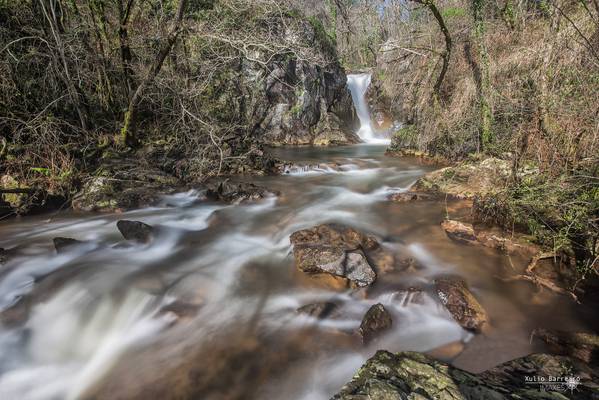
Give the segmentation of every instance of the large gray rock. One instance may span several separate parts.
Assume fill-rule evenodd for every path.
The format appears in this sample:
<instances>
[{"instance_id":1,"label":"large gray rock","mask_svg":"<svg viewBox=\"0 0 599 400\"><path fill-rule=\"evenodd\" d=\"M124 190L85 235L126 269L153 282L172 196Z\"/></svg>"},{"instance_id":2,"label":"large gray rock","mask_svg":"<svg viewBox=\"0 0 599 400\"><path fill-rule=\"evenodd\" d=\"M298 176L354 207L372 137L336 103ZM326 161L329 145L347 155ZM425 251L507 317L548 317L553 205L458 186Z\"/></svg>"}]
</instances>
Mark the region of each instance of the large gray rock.
<instances>
[{"instance_id":1,"label":"large gray rock","mask_svg":"<svg viewBox=\"0 0 599 400\"><path fill-rule=\"evenodd\" d=\"M465 400L544 399L548 400L581 399L598 399L597 372L571 358L541 354L535 354L508 362L480 374L472 374L435 360L421 353L405 352L395 354L385 351L379 351L364 364L348 384L347 384L331 399L338 400ZM545 387L545 391L541 391L539 385L527 383L527 379L542 377L548 381L549 377L580 378L571 390L564 383Z\"/></svg>"},{"instance_id":2,"label":"large gray rock","mask_svg":"<svg viewBox=\"0 0 599 400\"><path fill-rule=\"evenodd\" d=\"M372 284L376 279L377 273L389 271L395 267L395 257L380 246L379 242L373 236L365 234L353 228L337 224L325 224L294 232L290 238L293 249L296 265L300 270L309 274L328 274L346 279L355 287L364 287Z\"/></svg>"}]
</instances>

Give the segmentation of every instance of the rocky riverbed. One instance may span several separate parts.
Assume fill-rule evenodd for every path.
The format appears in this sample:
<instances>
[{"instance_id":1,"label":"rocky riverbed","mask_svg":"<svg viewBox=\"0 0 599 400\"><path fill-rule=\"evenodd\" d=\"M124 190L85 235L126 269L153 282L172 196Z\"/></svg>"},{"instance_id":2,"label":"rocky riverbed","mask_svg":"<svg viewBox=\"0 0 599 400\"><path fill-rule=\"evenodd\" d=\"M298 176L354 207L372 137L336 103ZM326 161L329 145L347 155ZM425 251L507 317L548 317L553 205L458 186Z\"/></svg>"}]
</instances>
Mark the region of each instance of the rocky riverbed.
<instances>
[{"instance_id":1,"label":"rocky riverbed","mask_svg":"<svg viewBox=\"0 0 599 400\"><path fill-rule=\"evenodd\" d=\"M230 399L265 398L295 399L466 398L535 398L539 388L525 383L526 375L580 377L575 391L546 391L542 398L594 398L596 343L591 307L568 295L535 283L536 275L526 272L540 250L519 238L472 223L469 199L447 198L441 190L420 187L439 173L420 178L436 168L413 159L383 157L383 146L355 146L324 149L278 149L274 155L288 164L282 175L218 180L188 192L155 195L148 207L115 213L72 212L5 222L0 237L0 348L0 392L5 398L44 399L79 398L109 399L176 398Z\"/></svg>"}]
</instances>

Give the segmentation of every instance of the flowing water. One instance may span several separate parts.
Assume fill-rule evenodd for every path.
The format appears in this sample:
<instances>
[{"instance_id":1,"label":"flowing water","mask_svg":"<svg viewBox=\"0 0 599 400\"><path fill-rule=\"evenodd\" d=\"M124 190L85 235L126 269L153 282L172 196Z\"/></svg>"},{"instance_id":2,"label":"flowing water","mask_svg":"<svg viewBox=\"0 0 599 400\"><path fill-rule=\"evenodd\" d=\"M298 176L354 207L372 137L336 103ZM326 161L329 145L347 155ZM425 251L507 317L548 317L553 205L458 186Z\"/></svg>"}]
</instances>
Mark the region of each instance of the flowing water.
<instances>
[{"instance_id":1,"label":"flowing water","mask_svg":"<svg viewBox=\"0 0 599 400\"><path fill-rule=\"evenodd\" d=\"M383 146L358 146L327 149L280 149L275 155L305 167L290 168L287 175L254 179L280 194L252 204L228 205L207 202L198 191L164 197L161 204L147 209L108 215L64 213L51 218L33 217L4 222L0 231L0 247L20 246L18 256L0 268L0 309L18 309L16 320L0 326L0 399L35 399L120 398L168 398L177 394L205 399L240 398L325 399L335 392L376 349L430 351L462 368L479 371L536 349L529 342L530 330L539 326L583 328L567 300L540 297L534 302L530 287L504 284L493 277L511 266L508 259L491 250L460 245L449 240L439 226L446 212L459 213L455 206L428 202L397 204L386 201L388 193L405 190L428 169L410 161L383 157ZM368 297L332 290L309 280L294 268L289 237L293 231L326 222L340 222L376 234L389 250L418 259L421 268L380 275ZM462 275L491 316L491 329L476 337L460 328L443 307L428 294L423 302L411 302L403 287L429 284L434 276L448 273ZM349 332L356 329L369 305L381 302L394 314L393 330L374 346L364 347ZM163 229L151 244L123 244L115 224L118 219L140 220ZM318 321L294 312L301 305L334 298L341 304L341 317ZM88 243L59 255L54 253L50 239L59 236L73 237ZM176 304L184 304L194 312L177 314Z\"/></svg>"},{"instance_id":2,"label":"flowing water","mask_svg":"<svg viewBox=\"0 0 599 400\"><path fill-rule=\"evenodd\" d=\"M369 107L366 97L367 91L371 83L371 73L362 73L360 74L351 74L347 75L347 85L350 90L352 98L360 123L361 124L357 133L364 143L379 144L388 144L390 141L389 136L389 132L379 132L373 128Z\"/></svg>"},{"instance_id":3,"label":"flowing water","mask_svg":"<svg viewBox=\"0 0 599 400\"><path fill-rule=\"evenodd\" d=\"M384 145L361 145L322 149L277 149L274 155L291 163L285 175L250 179L279 194L249 204L227 205L207 201L200 190L165 196L153 207L117 214L77 214L71 212L3 221L0 227L0 248L16 248L14 257L0 267L0 400L118 399L327 399L349 380L360 365L378 349L425 351L471 371L479 371L538 349L529 342L530 331L536 327L585 329L579 309L566 300L533 293L529 285L506 284L495 278L510 268L522 266L527 260L510 259L491 250L457 244L448 239L438 224L446 215L457 216L464 212L458 203L417 202L398 205L385 199L391 193L405 190L430 168L409 160L384 157ZM378 236L388 250L416 260L419 267L380 275L369 293L334 290L305 276L294 267L289 237L294 231L327 222L344 223ZM428 287L435 276L442 274L462 275L490 315L490 328L475 336L461 328L429 291L417 302L404 289L411 286ZM378 343L364 347L354 334L367 308L380 301L393 314L393 328ZM160 229L150 244L124 243L115 226L118 219L140 220ZM341 306L336 317L317 320L295 312L301 305L333 299ZM58 236L79 239L86 243L57 254L51 240ZM352 93L364 93L365 76L350 77ZM382 140L368 130L366 116L362 115L361 136L370 141Z\"/></svg>"}]
</instances>

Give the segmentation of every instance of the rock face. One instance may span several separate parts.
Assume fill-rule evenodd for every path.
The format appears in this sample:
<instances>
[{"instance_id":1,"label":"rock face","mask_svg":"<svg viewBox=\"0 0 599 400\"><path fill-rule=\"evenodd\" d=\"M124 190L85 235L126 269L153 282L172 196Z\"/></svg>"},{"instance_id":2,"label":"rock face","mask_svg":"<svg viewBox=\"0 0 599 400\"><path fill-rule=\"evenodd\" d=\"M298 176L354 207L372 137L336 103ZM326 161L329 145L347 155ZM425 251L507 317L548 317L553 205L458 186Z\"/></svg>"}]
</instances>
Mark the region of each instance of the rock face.
<instances>
[{"instance_id":1,"label":"rock face","mask_svg":"<svg viewBox=\"0 0 599 400\"><path fill-rule=\"evenodd\" d=\"M236 68L228 68L218 72L209 85L211 114L221 121L234 121L240 125L249 127L253 138L266 145L319 145L355 143L360 141L354 133L359 123L353 105L350 92L346 85L346 75L338 60L334 44L320 26L299 16L277 16L268 20L271 39L282 45L297 50L276 54L257 46L253 47L251 57L241 56L236 61Z\"/></svg>"},{"instance_id":2,"label":"rock face","mask_svg":"<svg viewBox=\"0 0 599 400\"><path fill-rule=\"evenodd\" d=\"M377 272L384 272L394 267L394 257L381 247L376 238L362 233L352 228L336 224L326 224L295 232L291 235L290 239L293 249L296 265L300 270L309 274L328 274L347 279L353 286L360 287L368 286L375 281Z\"/></svg>"},{"instance_id":3,"label":"rock face","mask_svg":"<svg viewBox=\"0 0 599 400\"><path fill-rule=\"evenodd\" d=\"M379 351L364 364L350 382L343 387L340 392L331 398L337 400L402 400L406 399L455 400L474 400L487 399L491 400L524 399L590 399L597 398L596 372L570 358L543 354L535 354L508 362L480 374L472 374L435 360L420 353L408 352L393 354L386 351ZM580 377L575 389L571 390L564 384L545 387L543 392L538 385L526 384L526 377L543 377L548 381L549 377Z\"/></svg>"},{"instance_id":4,"label":"rock face","mask_svg":"<svg viewBox=\"0 0 599 400\"><path fill-rule=\"evenodd\" d=\"M318 27L309 21L296 21L296 29L281 31L282 39L290 44L312 49L312 58L324 61L316 63L294 57L275 57L268 61L268 67L246 59L242 60L240 87L243 93L243 99L251 99L240 105L252 126L256 126L256 132L263 142L271 145L294 144L305 144L322 145L360 142L354 133L358 123L350 93L346 85L347 76L337 60L335 48L326 35L322 35Z\"/></svg>"},{"instance_id":5,"label":"rock face","mask_svg":"<svg viewBox=\"0 0 599 400\"><path fill-rule=\"evenodd\" d=\"M382 304L378 303L370 307L370 308L364 316L359 329L359 333L362 338L363 343L366 345L370 344L370 343L386 331L392 328L392 317Z\"/></svg>"},{"instance_id":6,"label":"rock face","mask_svg":"<svg viewBox=\"0 0 599 400\"><path fill-rule=\"evenodd\" d=\"M139 221L119 220L117 223L117 227L118 229L126 240L131 240L136 241L142 243L147 243L152 240L152 235L154 230L151 226Z\"/></svg>"},{"instance_id":7,"label":"rock face","mask_svg":"<svg viewBox=\"0 0 599 400\"><path fill-rule=\"evenodd\" d=\"M257 200L274 194L263 187L255 185L251 183L232 183L228 180L209 183L207 186L206 197L211 200L216 201L222 201L230 203L237 204L248 201Z\"/></svg>"},{"instance_id":8,"label":"rock face","mask_svg":"<svg viewBox=\"0 0 599 400\"><path fill-rule=\"evenodd\" d=\"M479 332L488 319L486 312L474 296L469 290L466 283L458 278L448 277L446 278L437 278L434 283L436 292L441 302L448 310L456 321L465 329Z\"/></svg>"}]
</instances>

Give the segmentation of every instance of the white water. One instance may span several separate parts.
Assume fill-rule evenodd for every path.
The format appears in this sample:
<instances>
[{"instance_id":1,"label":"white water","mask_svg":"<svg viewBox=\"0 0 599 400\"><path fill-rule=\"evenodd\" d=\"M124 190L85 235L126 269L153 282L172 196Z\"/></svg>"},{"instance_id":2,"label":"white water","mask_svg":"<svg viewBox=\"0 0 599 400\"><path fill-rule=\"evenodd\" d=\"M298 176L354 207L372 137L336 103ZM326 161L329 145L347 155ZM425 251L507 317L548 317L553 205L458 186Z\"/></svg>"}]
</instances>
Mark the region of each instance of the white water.
<instances>
[{"instance_id":1,"label":"white water","mask_svg":"<svg viewBox=\"0 0 599 400\"><path fill-rule=\"evenodd\" d=\"M351 74L347 75L347 84L352 96L353 101L360 123L360 127L357 133L363 142L371 144L390 144L390 139L386 135L376 132L373 128L368 105L366 99L366 93L371 81L371 74L367 73L360 74Z\"/></svg>"}]
</instances>

